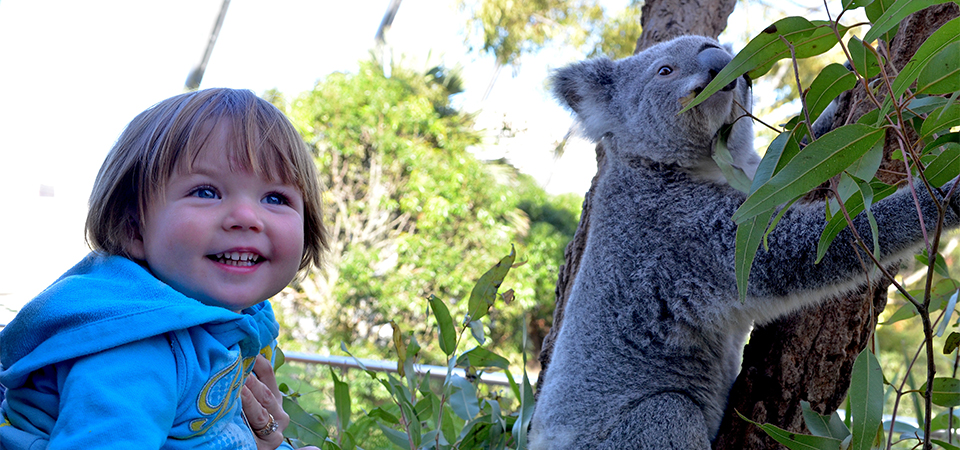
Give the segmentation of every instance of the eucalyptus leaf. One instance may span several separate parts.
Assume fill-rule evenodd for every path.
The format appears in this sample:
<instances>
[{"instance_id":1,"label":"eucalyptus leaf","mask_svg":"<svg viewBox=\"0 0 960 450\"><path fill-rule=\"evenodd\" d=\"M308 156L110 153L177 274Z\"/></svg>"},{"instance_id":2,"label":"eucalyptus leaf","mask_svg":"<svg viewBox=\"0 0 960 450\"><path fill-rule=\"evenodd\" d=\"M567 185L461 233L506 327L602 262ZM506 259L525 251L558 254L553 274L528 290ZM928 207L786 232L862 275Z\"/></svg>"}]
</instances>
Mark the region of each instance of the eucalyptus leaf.
<instances>
[{"instance_id":1,"label":"eucalyptus leaf","mask_svg":"<svg viewBox=\"0 0 960 450\"><path fill-rule=\"evenodd\" d=\"M750 41L717 75L704 89L700 94L681 111L682 113L692 108L736 79L746 73L750 78L755 79L765 74L779 60L791 57L791 51L783 41L781 36L794 46L794 52L798 59L818 55L827 51L838 43L837 38L827 21L810 21L802 17L793 16L780 19L768 27ZM838 24L838 31L841 36L849 29Z\"/></svg>"},{"instance_id":2,"label":"eucalyptus leaf","mask_svg":"<svg viewBox=\"0 0 960 450\"><path fill-rule=\"evenodd\" d=\"M740 207L734 215L733 220L739 224L754 216L807 193L851 165L880 142L886 130L859 124L849 124L831 131L809 145L795 157L778 173L754 191Z\"/></svg>"},{"instance_id":3,"label":"eucalyptus leaf","mask_svg":"<svg viewBox=\"0 0 960 450\"><path fill-rule=\"evenodd\" d=\"M874 21L873 25L863 38L864 42L871 42L882 36L885 32L898 25L905 18L909 15L922 9L938 4L951 2L953 0L896 0L889 8L885 10L881 16Z\"/></svg>"},{"instance_id":4,"label":"eucalyptus leaf","mask_svg":"<svg viewBox=\"0 0 960 450\"><path fill-rule=\"evenodd\" d=\"M891 87L895 98L899 98L917 79L922 70L933 60L936 55L943 51L953 43L960 41L960 17L951 20L943 25L928 37L924 41L897 76Z\"/></svg>"},{"instance_id":5,"label":"eucalyptus leaf","mask_svg":"<svg viewBox=\"0 0 960 450\"><path fill-rule=\"evenodd\" d=\"M516 256L515 249L511 245L511 250L509 254L501 259L497 264L481 276L471 292L468 302L468 308L469 320L475 321L486 315L489 309L494 303L499 288L514 262Z\"/></svg>"},{"instance_id":6,"label":"eucalyptus leaf","mask_svg":"<svg viewBox=\"0 0 960 450\"><path fill-rule=\"evenodd\" d=\"M781 444L792 450L841 450L841 440L829 437L815 436L797 433L788 431L771 424L761 424L749 419L738 412L741 418L749 422L763 430L766 434Z\"/></svg>"},{"instance_id":7,"label":"eucalyptus leaf","mask_svg":"<svg viewBox=\"0 0 960 450\"><path fill-rule=\"evenodd\" d=\"M878 60L879 56L876 51L866 43L853 35L848 42L848 49L850 53L853 66L857 72L862 77L868 79L873 78L881 72L881 62Z\"/></svg>"},{"instance_id":8,"label":"eucalyptus leaf","mask_svg":"<svg viewBox=\"0 0 960 450\"><path fill-rule=\"evenodd\" d=\"M479 414L480 410L478 400L476 394L476 387L464 378L459 376L452 376L450 379L450 388L449 403L458 417L464 420L470 420Z\"/></svg>"},{"instance_id":9,"label":"eucalyptus leaf","mask_svg":"<svg viewBox=\"0 0 960 450\"><path fill-rule=\"evenodd\" d=\"M804 94L811 120L815 121L833 100L842 93L854 87L856 83L856 76L849 70L841 64L833 63L823 68L811 84L808 90Z\"/></svg>"},{"instance_id":10,"label":"eucalyptus leaf","mask_svg":"<svg viewBox=\"0 0 960 450\"><path fill-rule=\"evenodd\" d=\"M946 48L942 50L934 56L919 74L917 82L917 92L927 94L948 94L960 90L960 40L948 44ZM960 34L960 30L956 31Z\"/></svg>"},{"instance_id":11,"label":"eucalyptus leaf","mask_svg":"<svg viewBox=\"0 0 960 450\"><path fill-rule=\"evenodd\" d=\"M817 436L834 438L841 441L851 434L843 421L835 411L829 415L822 415L813 410L809 402L805 401L801 401L801 405L804 422L810 432Z\"/></svg>"},{"instance_id":12,"label":"eucalyptus leaf","mask_svg":"<svg viewBox=\"0 0 960 450\"><path fill-rule=\"evenodd\" d=\"M945 407L955 407L960 406L960 380L953 378L939 378L934 378L932 393L932 402L937 405ZM925 393L927 389L927 385L925 382L920 391Z\"/></svg>"},{"instance_id":13,"label":"eucalyptus leaf","mask_svg":"<svg viewBox=\"0 0 960 450\"><path fill-rule=\"evenodd\" d=\"M456 351L456 332L454 323L448 308L443 301L433 295L429 295L428 300L438 325L439 341L440 348L444 353L448 357Z\"/></svg>"},{"instance_id":14,"label":"eucalyptus leaf","mask_svg":"<svg viewBox=\"0 0 960 450\"><path fill-rule=\"evenodd\" d=\"M930 138L933 134L950 129L954 127L960 126L960 103L950 103L931 112L923 123L920 133L922 139Z\"/></svg>"},{"instance_id":15,"label":"eucalyptus leaf","mask_svg":"<svg viewBox=\"0 0 960 450\"><path fill-rule=\"evenodd\" d=\"M849 395L851 404L852 414L855 419L852 425L852 433L853 437L850 448L854 450L870 450L876 438L882 422L883 404L883 373L876 356L867 348L862 351L855 361L852 371Z\"/></svg>"}]
</instances>

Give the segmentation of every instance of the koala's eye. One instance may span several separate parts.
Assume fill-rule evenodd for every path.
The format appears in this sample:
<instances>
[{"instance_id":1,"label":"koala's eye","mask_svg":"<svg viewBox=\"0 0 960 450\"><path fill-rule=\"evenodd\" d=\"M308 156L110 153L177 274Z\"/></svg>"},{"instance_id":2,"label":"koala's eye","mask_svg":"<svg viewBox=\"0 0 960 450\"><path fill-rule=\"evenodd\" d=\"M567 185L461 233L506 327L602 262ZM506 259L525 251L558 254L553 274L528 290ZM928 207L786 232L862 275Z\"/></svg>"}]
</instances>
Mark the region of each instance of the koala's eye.
<instances>
[{"instance_id":1,"label":"koala's eye","mask_svg":"<svg viewBox=\"0 0 960 450\"><path fill-rule=\"evenodd\" d=\"M658 69L658 75L662 76L666 76L672 73L673 71L674 70L670 67L668 66L664 66Z\"/></svg>"}]
</instances>

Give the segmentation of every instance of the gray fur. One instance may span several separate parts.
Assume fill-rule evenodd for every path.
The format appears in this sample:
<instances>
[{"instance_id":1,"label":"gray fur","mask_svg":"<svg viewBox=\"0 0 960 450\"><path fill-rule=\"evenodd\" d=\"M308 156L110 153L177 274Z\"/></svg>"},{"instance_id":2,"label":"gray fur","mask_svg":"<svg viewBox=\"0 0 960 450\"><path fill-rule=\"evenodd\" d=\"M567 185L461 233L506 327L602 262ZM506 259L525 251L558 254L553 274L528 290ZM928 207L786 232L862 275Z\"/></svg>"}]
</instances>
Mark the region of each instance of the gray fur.
<instances>
[{"instance_id":1,"label":"gray fur","mask_svg":"<svg viewBox=\"0 0 960 450\"><path fill-rule=\"evenodd\" d=\"M850 232L842 232L822 263L813 264L818 238L824 226L823 205L796 205L787 212L769 239L770 252L758 251L745 303L738 301L734 271L735 225L730 218L746 196L725 183L710 155L719 127L737 121L729 145L736 162L752 176L759 158L754 152L752 127L733 100L749 109L750 90L746 79L681 116L679 99L705 86L719 61L716 54L700 58L702 49L720 48L712 39L688 36L658 45L623 60L592 59L557 71L552 81L556 97L574 111L588 137L603 141L608 163L594 190L590 232L533 418L530 449L708 449L718 429L730 388L738 372L742 347L753 322L766 322L832 295L853 289L866 283L859 256L848 243ZM915 205L908 192L901 191L871 208L881 228L882 262L892 263L914 251L921 241ZM936 215L933 200L921 192L921 203L928 225ZM951 228L960 224L955 196L946 220ZM861 235L871 235L865 217L854 218ZM659 67L671 66L671 75L658 75Z\"/></svg>"}]
</instances>

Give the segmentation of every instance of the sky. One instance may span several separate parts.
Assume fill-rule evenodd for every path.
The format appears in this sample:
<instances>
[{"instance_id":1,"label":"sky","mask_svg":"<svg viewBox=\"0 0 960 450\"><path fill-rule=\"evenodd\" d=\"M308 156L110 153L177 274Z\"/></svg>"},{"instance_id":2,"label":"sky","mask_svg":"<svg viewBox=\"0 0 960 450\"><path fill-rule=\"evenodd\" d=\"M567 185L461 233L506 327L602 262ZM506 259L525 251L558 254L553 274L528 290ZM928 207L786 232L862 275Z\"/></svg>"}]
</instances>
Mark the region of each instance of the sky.
<instances>
[{"instance_id":1,"label":"sky","mask_svg":"<svg viewBox=\"0 0 960 450\"><path fill-rule=\"evenodd\" d=\"M6 323L20 306L89 252L82 235L87 199L100 164L125 125L138 113L161 100L180 93L192 68L200 61L223 1L215 0L130 1L126 0L0 0L0 187L3 216L0 225L0 309L0 324ZM479 113L478 125L493 130L507 120L518 133L513 139L490 139L478 157L490 159L505 157L521 170L534 176L548 192L584 194L597 168L592 144L576 139L560 159L553 158L553 149L572 124L570 114L553 101L544 89L548 71L584 57L572 49L548 48L524 59L519 70L503 69L488 99L481 98L494 72L493 58L468 51L463 36L467 17L454 0L404 0L386 39L395 57L407 66L424 70L437 64L462 65L467 91L456 100L466 111ZM358 61L369 58L374 36L390 0L232 0L200 87L248 88L259 94L274 88L290 97L312 88L319 79L334 71L355 71ZM757 15L739 5L731 24ZM602 0L611 10L623 7L629 0ZM744 31L743 24L727 28Z\"/></svg>"}]
</instances>

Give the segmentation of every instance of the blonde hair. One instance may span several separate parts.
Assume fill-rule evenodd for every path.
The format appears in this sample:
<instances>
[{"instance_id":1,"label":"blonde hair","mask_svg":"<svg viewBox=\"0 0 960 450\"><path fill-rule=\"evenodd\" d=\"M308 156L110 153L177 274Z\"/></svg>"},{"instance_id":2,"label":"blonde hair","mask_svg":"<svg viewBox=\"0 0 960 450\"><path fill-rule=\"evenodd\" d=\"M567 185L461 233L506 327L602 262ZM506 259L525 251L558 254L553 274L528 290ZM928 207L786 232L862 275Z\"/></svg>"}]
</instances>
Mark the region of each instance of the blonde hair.
<instances>
[{"instance_id":1,"label":"blonde hair","mask_svg":"<svg viewBox=\"0 0 960 450\"><path fill-rule=\"evenodd\" d=\"M328 243L325 228L322 221L321 188L314 160L302 138L282 112L250 91L219 88L181 94L162 101L141 113L131 121L107 156L99 172L90 197L85 229L87 243L93 250L129 257L126 246L137 235L149 200L163 194L164 185L178 167L189 169L212 130L206 123L226 123L231 125L233 142L229 145L231 168L252 170L256 175L280 180L298 187L304 200L304 247L300 267L301 272L312 265L319 266Z\"/></svg>"}]
</instances>

